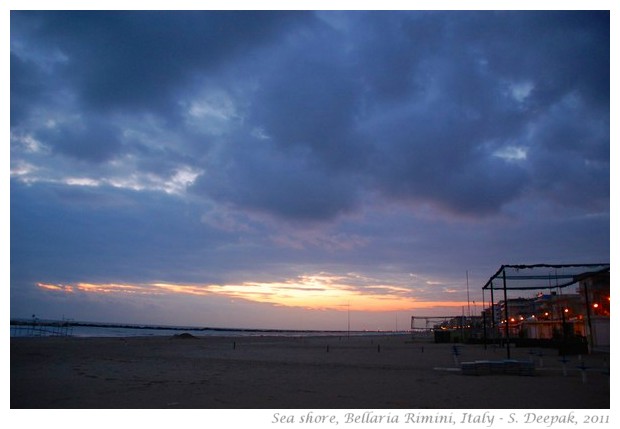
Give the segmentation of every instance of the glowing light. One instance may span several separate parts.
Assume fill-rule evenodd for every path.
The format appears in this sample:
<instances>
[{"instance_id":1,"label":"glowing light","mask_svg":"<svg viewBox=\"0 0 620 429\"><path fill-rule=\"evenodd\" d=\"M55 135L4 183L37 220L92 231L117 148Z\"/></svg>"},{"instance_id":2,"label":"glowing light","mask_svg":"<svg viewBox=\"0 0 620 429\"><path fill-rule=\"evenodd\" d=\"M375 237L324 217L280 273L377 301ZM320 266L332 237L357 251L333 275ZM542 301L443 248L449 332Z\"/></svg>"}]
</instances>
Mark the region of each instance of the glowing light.
<instances>
[{"instance_id":1,"label":"glowing light","mask_svg":"<svg viewBox=\"0 0 620 429\"><path fill-rule=\"evenodd\" d=\"M219 296L234 300L238 299L279 306L304 308L313 310L362 311L408 311L412 309L451 308L460 308L466 303L458 301L423 301L415 297L412 290L399 285L373 284L355 285L350 275L339 276L321 273L316 275L303 275L280 282L245 282L237 284L182 284L161 282L140 284L79 282L72 285L52 285L45 283L38 283L39 288L57 292L75 292L104 295L168 295Z\"/></svg>"},{"instance_id":2,"label":"glowing light","mask_svg":"<svg viewBox=\"0 0 620 429\"><path fill-rule=\"evenodd\" d=\"M86 292L104 294L136 294L141 295L152 294L148 287L137 285L120 284L112 283L102 284L82 283L78 283L75 288L82 292Z\"/></svg>"},{"instance_id":3,"label":"glowing light","mask_svg":"<svg viewBox=\"0 0 620 429\"><path fill-rule=\"evenodd\" d=\"M57 285L38 282L40 283L35 284L40 288L51 291L54 291L70 293L74 292L74 290L73 286L69 285L65 285L59 284Z\"/></svg>"}]
</instances>

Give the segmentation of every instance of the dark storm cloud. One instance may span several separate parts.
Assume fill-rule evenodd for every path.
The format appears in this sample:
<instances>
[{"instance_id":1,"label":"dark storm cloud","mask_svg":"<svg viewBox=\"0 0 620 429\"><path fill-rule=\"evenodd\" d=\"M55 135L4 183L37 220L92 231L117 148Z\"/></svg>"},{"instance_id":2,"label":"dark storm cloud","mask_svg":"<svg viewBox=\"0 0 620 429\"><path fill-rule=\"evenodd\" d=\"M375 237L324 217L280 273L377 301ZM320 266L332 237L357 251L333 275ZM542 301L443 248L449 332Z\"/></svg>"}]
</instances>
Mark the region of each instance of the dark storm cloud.
<instances>
[{"instance_id":1,"label":"dark storm cloud","mask_svg":"<svg viewBox=\"0 0 620 429\"><path fill-rule=\"evenodd\" d=\"M12 12L12 120L15 132L32 133L56 152L91 161L107 161L121 154L142 150L144 146L122 145L123 136L120 128L133 129L141 127L145 116L154 115L170 129L182 125L178 106L180 93L186 90L192 91L196 79L216 70L228 61L250 52L291 24L299 21L298 13L230 12L207 13L197 12ZM63 117L60 125L45 125L45 120L59 115ZM176 139L183 140L185 131L177 129L180 134Z\"/></svg>"},{"instance_id":2,"label":"dark storm cloud","mask_svg":"<svg viewBox=\"0 0 620 429\"><path fill-rule=\"evenodd\" d=\"M274 313L274 307L214 295L188 298L171 292L157 297L50 292L36 285L115 284L143 288L162 281L185 289L268 283L301 290L325 289L333 282L356 294L393 295L403 299L464 301L466 269L473 292L503 263L599 263L609 259L610 135L609 12L424 12L86 12L11 12L11 316L48 315L163 323L262 326L286 328L311 321L311 313ZM377 317L367 314L365 324Z\"/></svg>"},{"instance_id":3,"label":"dark storm cloud","mask_svg":"<svg viewBox=\"0 0 620 429\"><path fill-rule=\"evenodd\" d=\"M349 177L342 177L326 168L307 151L290 149L282 153L268 142L256 142L241 149L236 146L234 153L219 159L222 166L213 172L207 171L196 186L195 191L209 195L219 201L231 203L240 208L258 211L301 222L307 221L311 222L329 220L354 208L356 204L356 187Z\"/></svg>"},{"instance_id":4,"label":"dark storm cloud","mask_svg":"<svg viewBox=\"0 0 620 429\"><path fill-rule=\"evenodd\" d=\"M11 53L10 62L11 86L11 126L19 124L24 118L32 104L38 102L44 89L45 76L35 67L26 60L21 58L17 55Z\"/></svg>"},{"instance_id":5,"label":"dark storm cloud","mask_svg":"<svg viewBox=\"0 0 620 429\"><path fill-rule=\"evenodd\" d=\"M102 122L97 120L92 120L88 123L81 123L63 127L57 127L43 130L35 135L39 140L44 141L52 147L57 152L80 160L84 160L98 163L110 160L119 150L122 144L119 132L114 126L106 122Z\"/></svg>"},{"instance_id":6,"label":"dark storm cloud","mask_svg":"<svg viewBox=\"0 0 620 429\"><path fill-rule=\"evenodd\" d=\"M589 106L604 108L609 105L610 67L609 47L610 25L608 12L578 11L559 12L548 13L503 14L508 21L499 20L499 24L513 23L491 41L491 46L496 45L497 53L493 60L499 73L517 76L527 73L541 82L540 88L534 92L536 102L542 107L557 101L574 90L587 100ZM517 62L509 56L510 48L518 48L522 54ZM502 50L509 51L502 55Z\"/></svg>"},{"instance_id":7,"label":"dark storm cloud","mask_svg":"<svg viewBox=\"0 0 620 429\"><path fill-rule=\"evenodd\" d=\"M402 198L420 198L432 201L452 211L478 214L496 212L505 204L521 196L524 191L538 186L539 179L550 174L559 182L570 181L573 174L583 175L584 166L573 161L591 151L602 154L609 145L607 108L609 101L608 84L609 80L608 27L606 14L581 16L577 13L555 14L528 13L520 14L505 13L491 14L465 13L457 15L432 15L428 18L442 20L444 29L433 36L433 49L420 59L411 76L415 76L417 86L403 86L402 91L410 90L410 96L395 106L379 105L392 110L368 127L366 134L372 134L382 147L378 164L385 167L376 176L387 194L396 194ZM534 159L554 146L562 146L553 153L561 169L527 162L513 162L494 156L506 146L522 147ZM550 128L570 130L568 141L560 135L538 136L538 131ZM416 52L416 47L423 39L409 39L410 52ZM581 146L576 152L568 148L577 140ZM562 107L572 97L579 101L574 105ZM599 173L593 173L594 181L601 179ZM603 179L602 193L608 187Z\"/></svg>"},{"instance_id":8,"label":"dark storm cloud","mask_svg":"<svg viewBox=\"0 0 620 429\"><path fill-rule=\"evenodd\" d=\"M164 281L186 281L220 281L223 272L230 268L214 253L222 246L231 244L231 235L205 227L196 216L184 211L173 197L161 197L148 193L136 195L129 192L110 189L93 190L61 186L37 186L26 190L20 185L12 187L11 212L20 214L11 216L11 276L17 279L27 279L32 282L41 281L43 272L46 281L64 282L83 279L104 281L110 277L138 282L145 279ZM203 269L204 264L221 265L222 269Z\"/></svg>"},{"instance_id":9,"label":"dark storm cloud","mask_svg":"<svg viewBox=\"0 0 620 429\"><path fill-rule=\"evenodd\" d=\"M549 171L559 181L571 181L572 170L581 168L574 161L588 150L603 154L608 142L608 102L609 61L604 48L609 44L604 14L581 17L576 13L556 14L466 13L462 15L440 14L353 14L350 27L321 28L273 48L277 53L267 56L269 68L259 61L252 67L258 88L252 97L247 119L274 142L275 147L293 159L299 152L327 169L347 178L349 188L372 186L390 198L429 202L450 212L471 215L497 213L506 204L532 190ZM546 153L548 147L565 144L560 135L533 140L539 131L555 126L572 128L571 136L598 134L595 141L584 140L580 151L564 149L554 152L559 165L566 159L563 171L501 155L508 148L518 148L535 160L538 152ZM268 198L271 189L294 205L297 197L307 189L280 177L287 186L260 189L261 194ZM228 178L243 188L262 183L259 176L245 172ZM281 215L283 198L263 199L264 206ZM565 109L564 121L555 114L571 97L578 101ZM302 167L297 173L302 180L313 172ZM596 118L588 113L593 110L604 116ZM324 213L318 206L308 212ZM343 209L353 201L343 199ZM593 180L600 180L600 174L593 172ZM306 148L295 152L290 147Z\"/></svg>"},{"instance_id":10,"label":"dark storm cloud","mask_svg":"<svg viewBox=\"0 0 620 429\"><path fill-rule=\"evenodd\" d=\"M15 133L30 134L58 154L100 163L133 156L132 168L145 168L145 173L165 164L169 172L183 164L203 173L193 187L195 193L219 202L295 220L328 220L359 207L367 190L405 203L427 203L453 214L471 216L497 214L510 203L553 182L555 188L572 189L575 175L581 178L579 196L604 201L609 185L604 181L609 162L609 12L351 12L347 13L193 12L13 12L12 17L12 121ZM146 130L144 118L155 118L169 134L164 142L150 143L161 129ZM74 117L47 127L40 123L43 113L52 111ZM218 103L204 101L220 93ZM585 169L578 160L591 160ZM146 138L135 139L136 129ZM553 155L553 164L543 161Z\"/></svg>"},{"instance_id":11,"label":"dark storm cloud","mask_svg":"<svg viewBox=\"0 0 620 429\"><path fill-rule=\"evenodd\" d=\"M68 59L61 72L64 78L72 80L79 98L89 107L109 110L152 109L175 103L173 91L182 88L194 73L201 73L215 69L224 62L239 55L251 53L253 47L271 38L290 23L295 22L297 13L235 12L160 12L156 11L126 12L105 11L101 12L73 11L69 12L13 12L12 28L22 43L35 43L63 53Z\"/></svg>"}]
</instances>

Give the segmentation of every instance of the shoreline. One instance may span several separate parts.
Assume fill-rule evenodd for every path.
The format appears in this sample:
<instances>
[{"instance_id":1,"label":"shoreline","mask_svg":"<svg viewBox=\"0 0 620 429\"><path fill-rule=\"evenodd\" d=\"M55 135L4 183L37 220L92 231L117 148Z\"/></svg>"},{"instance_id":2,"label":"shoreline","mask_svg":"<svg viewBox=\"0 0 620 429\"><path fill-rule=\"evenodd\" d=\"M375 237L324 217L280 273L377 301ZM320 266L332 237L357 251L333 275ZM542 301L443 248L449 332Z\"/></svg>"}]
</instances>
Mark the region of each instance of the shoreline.
<instances>
[{"instance_id":1,"label":"shoreline","mask_svg":"<svg viewBox=\"0 0 620 429\"><path fill-rule=\"evenodd\" d=\"M329 330L278 329L274 328L233 328L177 326L138 324L93 322L65 320L42 320L12 319L10 324L11 330L11 338L60 336L81 337L132 337L165 336L173 335L177 333L188 332L198 336L271 336L345 336L409 335L409 330L395 331L363 331Z\"/></svg>"},{"instance_id":2,"label":"shoreline","mask_svg":"<svg viewBox=\"0 0 620 429\"><path fill-rule=\"evenodd\" d=\"M361 336L226 336L64 337L11 338L11 408L61 408L131 409L158 408L232 409L457 409L465 408L510 409L605 409L610 407L609 354L600 353L583 356L581 363L575 355L565 364L561 362L556 350L540 350L542 357L528 349L512 349L513 359L534 361L537 368L534 376L504 375L462 375L453 352L453 344L439 344L412 340L409 334L373 335ZM459 350L458 362L506 359L505 349L475 345L457 345ZM586 383L578 366L588 366Z\"/></svg>"}]
</instances>

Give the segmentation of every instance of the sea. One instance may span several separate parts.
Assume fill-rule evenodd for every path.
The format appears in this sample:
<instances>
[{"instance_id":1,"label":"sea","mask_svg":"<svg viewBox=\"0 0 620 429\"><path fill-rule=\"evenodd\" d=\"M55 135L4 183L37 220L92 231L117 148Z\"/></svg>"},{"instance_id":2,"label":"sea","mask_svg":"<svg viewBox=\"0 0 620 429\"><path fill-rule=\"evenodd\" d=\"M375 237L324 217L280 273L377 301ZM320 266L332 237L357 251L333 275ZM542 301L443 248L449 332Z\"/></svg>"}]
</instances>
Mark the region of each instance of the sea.
<instances>
[{"instance_id":1,"label":"sea","mask_svg":"<svg viewBox=\"0 0 620 429\"><path fill-rule=\"evenodd\" d=\"M172 336L187 333L198 337L203 336L229 336L236 337L259 336L284 336L291 337L314 336L345 336L402 334L406 332L386 331L296 330L262 329L212 328L204 327L147 325L86 322L64 320L60 321L51 320L13 319L11 323L11 337L41 337L60 336L83 337L138 337L161 336Z\"/></svg>"}]
</instances>

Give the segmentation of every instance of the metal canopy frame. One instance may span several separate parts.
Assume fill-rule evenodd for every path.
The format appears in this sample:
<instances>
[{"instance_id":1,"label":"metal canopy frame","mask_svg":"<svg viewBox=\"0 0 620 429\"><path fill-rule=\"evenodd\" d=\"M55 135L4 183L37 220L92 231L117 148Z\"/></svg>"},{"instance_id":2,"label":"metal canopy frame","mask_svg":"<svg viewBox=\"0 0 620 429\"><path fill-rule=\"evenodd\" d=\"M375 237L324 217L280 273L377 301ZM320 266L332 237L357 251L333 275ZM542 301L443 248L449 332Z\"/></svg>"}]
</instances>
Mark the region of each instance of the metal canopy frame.
<instances>
[{"instance_id":1,"label":"metal canopy frame","mask_svg":"<svg viewBox=\"0 0 620 429\"><path fill-rule=\"evenodd\" d=\"M491 295L491 308L494 308L494 290L498 289L503 290L505 314L505 319L509 321L507 290L542 290L561 289L572 285L582 280L610 271L610 263L601 263L599 264L543 264L521 265L502 265L498 270L486 283L482 288L484 302L484 291L490 289ZM510 343L509 324L505 323L505 331L507 356L510 360ZM491 310L491 327L495 328L495 312ZM586 302L588 324L590 325L589 307ZM501 287L495 287L495 282L501 281ZM515 286L509 282L520 282ZM586 300L588 295L586 290ZM527 273L521 272L527 270Z\"/></svg>"},{"instance_id":2,"label":"metal canopy frame","mask_svg":"<svg viewBox=\"0 0 620 429\"><path fill-rule=\"evenodd\" d=\"M503 289L504 287L510 290L536 290L562 288L569 286L576 283L585 278L609 271L610 267L610 263L601 263L599 264L544 264L522 265L502 265L498 270L487 282L483 287L484 290L489 289L494 289L493 285L494 280L519 281L526 281L531 284L515 286L507 284L495 289ZM535 270L535 274L519 274L523 270ZM554 280L556 284L549 284ZM506 274L508 269L511 274Z\"/></svg>"}]
</instances>

